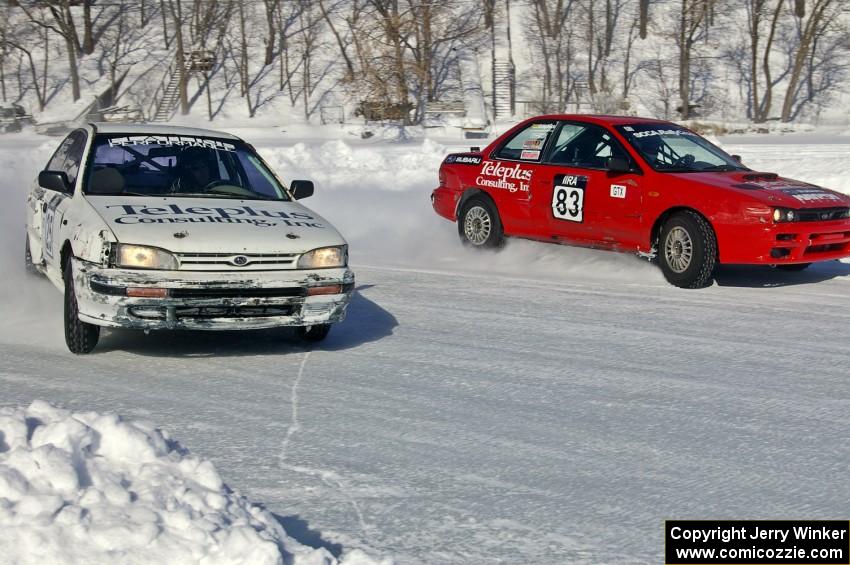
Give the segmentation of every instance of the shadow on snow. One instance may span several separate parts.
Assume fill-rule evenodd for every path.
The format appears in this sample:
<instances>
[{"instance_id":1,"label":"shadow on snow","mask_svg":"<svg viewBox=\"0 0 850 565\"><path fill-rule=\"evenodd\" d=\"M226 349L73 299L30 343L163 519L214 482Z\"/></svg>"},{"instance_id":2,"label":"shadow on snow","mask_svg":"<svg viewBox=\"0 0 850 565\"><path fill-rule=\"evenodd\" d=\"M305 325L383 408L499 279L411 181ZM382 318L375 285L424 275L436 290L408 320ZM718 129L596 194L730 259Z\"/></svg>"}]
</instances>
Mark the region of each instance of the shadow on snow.
<instances>
[{"instance_id":1,"label":"shadow on snow","mask_svg":"<svg viewBox=\"0 0 850 565\"><path fill-rule=\"evenodd\" d=\"M331 542L323 538L321 532L310 528L308 522L297 515L283 516L277 514L273 514L274 517L287 533L291 537L303 545L314 548L323 548L332 554L335 558L339 558L343 551L343 545Z\"/></svg>"},{"instance_id":2,"label":"shadow on snow","mask_svg":"<svg viewBox=\"0 0 850 565\"><path fill-rule=\"evenodd\" d=\"M830 261L811 265L803 271L796 272L784 271L776 268L755 266L719 266L715 273L715 280L719 286L732 287L761 288L782 287L818 283L835 278L850 276L850 264L837 261Z\"/></svg>"}]
</instances>

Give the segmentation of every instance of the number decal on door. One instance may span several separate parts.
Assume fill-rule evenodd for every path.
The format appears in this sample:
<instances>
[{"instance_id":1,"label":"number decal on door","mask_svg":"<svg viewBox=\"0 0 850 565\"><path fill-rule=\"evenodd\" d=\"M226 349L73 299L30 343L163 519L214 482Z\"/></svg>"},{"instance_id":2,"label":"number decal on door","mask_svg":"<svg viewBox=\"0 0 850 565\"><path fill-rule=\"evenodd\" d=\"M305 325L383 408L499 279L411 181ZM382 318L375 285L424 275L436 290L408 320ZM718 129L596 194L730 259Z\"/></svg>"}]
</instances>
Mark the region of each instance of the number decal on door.
<instances>
[{"instance_id":1,"label":"number decal on door","mask_svg":"<svg viewBox=\"0 0 850 565\"><path fill-rule=\"evenodd\" d=\"M588 180L586 176L564 174L556 177L552 200L552 211L555 218L558 219L576 222L583 222L583 215L584 195Z\"/></svg>"}]
</instances>

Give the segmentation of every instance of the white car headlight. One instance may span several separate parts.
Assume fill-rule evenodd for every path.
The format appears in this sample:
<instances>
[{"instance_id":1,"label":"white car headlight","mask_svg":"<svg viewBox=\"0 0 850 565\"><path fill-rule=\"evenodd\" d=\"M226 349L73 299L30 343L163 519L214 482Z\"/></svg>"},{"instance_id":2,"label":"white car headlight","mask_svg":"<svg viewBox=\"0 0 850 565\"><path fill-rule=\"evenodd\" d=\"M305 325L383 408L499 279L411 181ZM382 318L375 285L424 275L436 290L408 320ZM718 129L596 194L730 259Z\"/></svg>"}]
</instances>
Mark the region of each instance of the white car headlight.
<instances>
[{"instance_id":1,"label":"white car headlight","mask_svg":"<svg viewBox=\"0 0 850 565\"><path fill-rule=\"evenodd\" d=\"M114 251L114 266L123 268L142 269L175 270L179 269L179 263L176 257L171 253L162 249L152 247L128 244L116 244Z\"/></svg>"},{"instance_id":2,"label":"white car headlight","mask_svg":"<svg viewBox=\"0 0 850 565\"><path fill-rule=\"evenodd\" d=\"M303 254L298 261L298 269L317 269L322 268L345 267L348 259L347 254L347 246L322 247Z\"/></svg>"}]
</instances>

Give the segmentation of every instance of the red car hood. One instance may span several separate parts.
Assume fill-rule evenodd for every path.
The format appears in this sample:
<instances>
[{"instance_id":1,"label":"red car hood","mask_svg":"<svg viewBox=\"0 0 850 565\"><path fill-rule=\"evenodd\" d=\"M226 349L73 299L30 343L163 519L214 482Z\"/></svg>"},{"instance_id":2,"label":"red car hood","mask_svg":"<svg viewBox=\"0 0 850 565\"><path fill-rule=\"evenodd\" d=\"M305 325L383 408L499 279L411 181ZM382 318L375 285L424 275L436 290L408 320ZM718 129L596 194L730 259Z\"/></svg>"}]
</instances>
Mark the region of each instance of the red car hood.
<instances>
[{"instance_id":1,"label":"red car hood","mask_svg":"<svg viewBox=\"0 0 850 565\"><path fill-rule=\"evenodd\" d=\"M770 206L783 207L795 209L807 209L841 207L850 207L850 196L801 181L780 177L773 173L765 173L750 171L738 171L734 172L717 172L675 173L682 180L694 181L709 186L728 189L761 201Z\"/></svg>"}]
</instances>

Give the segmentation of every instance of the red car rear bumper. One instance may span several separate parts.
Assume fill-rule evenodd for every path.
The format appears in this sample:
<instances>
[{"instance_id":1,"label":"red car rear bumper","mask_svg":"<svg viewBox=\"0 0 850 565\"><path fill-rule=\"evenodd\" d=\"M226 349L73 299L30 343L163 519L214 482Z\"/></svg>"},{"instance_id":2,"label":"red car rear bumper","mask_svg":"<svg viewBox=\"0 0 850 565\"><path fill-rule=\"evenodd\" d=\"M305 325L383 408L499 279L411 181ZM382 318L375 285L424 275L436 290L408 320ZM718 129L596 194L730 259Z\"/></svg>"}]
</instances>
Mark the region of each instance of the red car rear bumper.
<instances>
[{"instance_id":1,"label":"red car rear bumper","mask_svg":"<svg viewBox=\"0 0 850 565\"><path fill-rule=\"evenodd\" d=\"M458 201L460 197L460 193L447 187L442 186L435 189L432 193L431 197L432 205L437 214L452 221L456 221L456 214Z\"/></svg>"}]
</instances>

